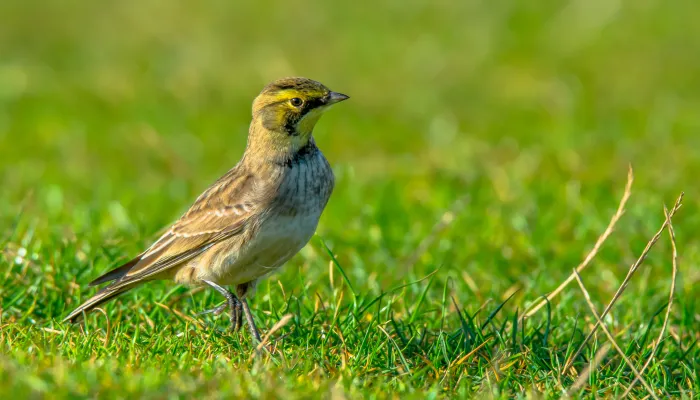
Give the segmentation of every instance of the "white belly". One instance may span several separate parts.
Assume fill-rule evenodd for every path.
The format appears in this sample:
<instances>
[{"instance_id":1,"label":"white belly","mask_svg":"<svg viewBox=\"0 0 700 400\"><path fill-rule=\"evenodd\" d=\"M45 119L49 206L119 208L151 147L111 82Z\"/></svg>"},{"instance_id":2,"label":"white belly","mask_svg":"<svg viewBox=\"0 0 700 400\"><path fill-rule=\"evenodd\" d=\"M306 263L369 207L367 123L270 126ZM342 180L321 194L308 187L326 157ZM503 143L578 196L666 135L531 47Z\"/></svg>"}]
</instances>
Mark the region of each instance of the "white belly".
<instances>
[{"instance_id":1,"label":"white belly","mask_svg":"<svg viewBox=\"0 0 700 400\"><path fill-rule=\"evenodd\" d=\"M243 284L257 279L273 271L281 266L303 248L314 234L320 216L320 212L305 214L299 214L295 216L272 216L262 225L252 241L243 247L236 253L228 256L215 271L217 283L229 285Z\"/></svg>"},{"instance_id":2,"label":"white belly","mask_svg":"<svg viewBox=\"0 0 700 400\"><path fill-rule=\"evenodd\" d=\"M197 268L197 278L211 280L222 285L236 285L251 282L277 269L304 247L315 232L320 216L328 201L334 186L334 179L332 170L319 150L300 160L291 168L284 167L285 178L277 190L277 197L270 206L272 213L265 216L261 216L263 220L247 242L233 246L222 243L212 250L216 254L209 263L213 268Z\"/></svg>"}]
</instances>

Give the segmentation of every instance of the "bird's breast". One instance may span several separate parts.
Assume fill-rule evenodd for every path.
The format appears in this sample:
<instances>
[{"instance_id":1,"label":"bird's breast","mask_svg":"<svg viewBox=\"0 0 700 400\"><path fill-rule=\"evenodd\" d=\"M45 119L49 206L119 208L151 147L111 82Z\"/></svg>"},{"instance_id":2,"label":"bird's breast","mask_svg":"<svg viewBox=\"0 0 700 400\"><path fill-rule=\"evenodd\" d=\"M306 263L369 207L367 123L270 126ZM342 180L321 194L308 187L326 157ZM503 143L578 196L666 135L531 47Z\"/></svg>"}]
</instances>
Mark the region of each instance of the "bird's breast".
<instances>
[{"instance_id":1,"label":"bird's breast","mask_svg":"<svg viewBox=\"0 0 700 400\"><path fill-rule=\"evenodd\" d=\"M318 151L311 155L296 161L285 171L283 180L279 187L275 201L278 214L292 216L299 214L311 215L320 214L327 204L334 187L334 177L331 167L321 152Z\"/></svg>"},{"instance_id":2,"label":"bird's breast","mask_svg":"<svg viewBox=\"0 0 700 400\"><path fill-rule=\"evenodd\" d=\"M253 236L236 251L227 254L216 269L217 283L238 284L252 281L278 268L303 248L314 234L321 215L333 190L334 178L333 173L327 161L319 151L314 155L297 161L283 171L281 181L272 200L256 225Z\"/></svg>"}]
</instances>

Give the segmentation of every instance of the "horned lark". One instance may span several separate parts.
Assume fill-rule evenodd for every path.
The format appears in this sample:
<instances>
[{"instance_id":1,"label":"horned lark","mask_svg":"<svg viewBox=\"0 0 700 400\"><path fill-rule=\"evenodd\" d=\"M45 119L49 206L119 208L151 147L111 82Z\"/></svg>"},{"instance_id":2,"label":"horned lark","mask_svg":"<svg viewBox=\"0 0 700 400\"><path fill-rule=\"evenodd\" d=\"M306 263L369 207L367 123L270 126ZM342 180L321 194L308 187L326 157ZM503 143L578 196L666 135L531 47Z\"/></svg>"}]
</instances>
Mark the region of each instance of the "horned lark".
<instances>
[{"instance_id":1,"label":"horned lark","mask_svg":"<svg viewBox=\"0 0 700 400\"><path fill-rule=\"evenodd\" d=\"M334 187L334 175L328 162L315 143L312 132L322 113L335 103L348 99L346 95L331 91L319 82L304 78L284 78L268 84L253 102L251 123L245 152L238 164L199 196L189 210L162 236L146 250L127 263L95 279L89 286L112 282L70 313L64 321L76 322L85 313L146 281L157 279L171 279L178 283L190 285L208 285L223 294L228 299L224 305L211 311L219 313L228 307L233 330L239 330L245 315L251 334L257 341L261 341L247 301L258 279L280 267L303 247L311 238ZM225 286L235 287L235 293L228 290Z\"/></svg>"}]
</instances>

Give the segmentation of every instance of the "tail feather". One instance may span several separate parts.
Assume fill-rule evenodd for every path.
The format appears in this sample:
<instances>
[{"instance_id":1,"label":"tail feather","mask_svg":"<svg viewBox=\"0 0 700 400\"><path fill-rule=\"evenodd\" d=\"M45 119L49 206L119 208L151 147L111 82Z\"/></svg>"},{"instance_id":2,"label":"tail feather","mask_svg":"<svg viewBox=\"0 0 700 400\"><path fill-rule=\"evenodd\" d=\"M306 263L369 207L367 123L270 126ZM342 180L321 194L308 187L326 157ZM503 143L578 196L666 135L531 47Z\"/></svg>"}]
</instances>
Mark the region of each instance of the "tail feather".
<instances>
[{"instance_id":1,"label":"tail feather","mask_svg":"<svg viewBox=\"0 0 700 400\"><path fill-rule=\"evenodd\" d=\"M127 274L142 258L143 254L141 254L123 265L111 270L95 279L88 284L89 288L106 282L117 280Z\"/></svg>"},{"instance_id":2,"label":"tail feather","mask_svg":"<svg viewBox=\"0 0 700 400\"><path fill-rule=\"evenodd\" d=\"M83 314L88 312L101 305L102 304L111 300L123 293L127 292L135 286L134 283L123 285L119 285L119 281L115 284L105 287L70 313L69 315L64 318L63 322L67 322L76 323L82 318Z\"/></svg>"}]
</instances>

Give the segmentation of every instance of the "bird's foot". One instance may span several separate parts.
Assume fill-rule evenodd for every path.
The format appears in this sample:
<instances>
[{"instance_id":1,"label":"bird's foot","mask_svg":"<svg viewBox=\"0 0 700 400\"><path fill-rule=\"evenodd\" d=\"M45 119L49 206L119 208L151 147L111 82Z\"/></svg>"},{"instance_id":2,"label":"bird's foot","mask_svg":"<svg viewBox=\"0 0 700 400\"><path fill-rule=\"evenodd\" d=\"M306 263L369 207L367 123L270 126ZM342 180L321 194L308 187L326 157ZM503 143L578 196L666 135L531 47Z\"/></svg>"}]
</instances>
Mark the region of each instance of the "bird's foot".
<instances>
[{"instance_id":1,"label":"bird's foot","mask_svg":"<svg viewBox=\"0 0 700 400\"><path fill-rule=\"evenodd\" d=\"M219 315L225 310L229 307L228 302L226 302L214 308L203 311L196 314L196 316L200 316L208 314Z\"/></svg>"},{"instance_id":2,"label":"bird's foot","mask_svg":"<svg viewBox=\"0 0 700 400\"><path fill-rule=\"evenodd\" d=\"M218 315L228 308L232 331L237 332L241 329L243 322L243 313L241 301L229 290L211 281L204 280L205 283L216 290L226 298L226 303L223 304L213 309L205 311L199 314L211 313Z\"/></svg>"}]
</instances>

